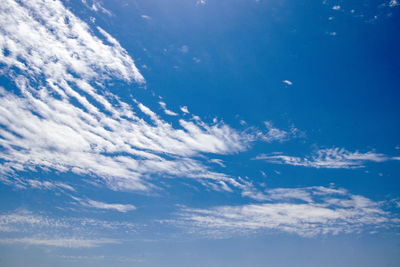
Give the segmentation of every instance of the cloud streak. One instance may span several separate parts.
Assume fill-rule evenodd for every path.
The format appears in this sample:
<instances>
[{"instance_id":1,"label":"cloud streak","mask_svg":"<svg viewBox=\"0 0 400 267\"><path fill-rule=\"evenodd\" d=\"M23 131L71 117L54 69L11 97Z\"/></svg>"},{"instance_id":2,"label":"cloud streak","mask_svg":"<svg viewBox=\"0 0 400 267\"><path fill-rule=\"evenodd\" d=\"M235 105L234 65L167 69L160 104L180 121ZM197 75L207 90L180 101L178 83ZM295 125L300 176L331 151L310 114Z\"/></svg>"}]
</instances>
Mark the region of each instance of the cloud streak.
<instances>
[{"instance_id":1,"label":"cloud streak","mask_svg":"<svg viewBox=\"0 0 400 267\"><path fill-rule=\"evenodd\" d=\"M30 245L49 246L71 248L89 248L101 246L107 244L122 243L127 234L133 235L141 226L127 222L107 221L85 218L76 218L72 217L66 218L56 218L35 213L25 210L19 210L5 214L0 214L0 243L7 244L17 244ZM124 237L119 233L124 232Z\"/></svg>"},{"instance_id":2,"label":"cloud streak","mask_svg":"<svg viewBox=\"0 0 400 267\"><path fill-rule=\"evenodd\" d=\"M381 209L380 204L362 196L349 194L347 190L323 187L310 187L306 188L279 188L266 191L266 199L265 203L234 206L219 206L207 209L183 208L179 215L181 219L171 222L194 233L201 233L210 238L221 238L265 232L283 232L295 234L304 237L311 237L319 235L359 232L366 229L374 229L381 228L394 223L399 223L397 219L391 219L389 214Z\"/></svg>"},{"instance_id":3,"label":"cloud streak","mask_svg":"<svg viewBox=\"0 0 400 267\"><path fill-rule=\"evenodd\" d=\"M383 162L391 159L395 160L397 158L391 158L379 153L371 152L361 153L357 151L354 153L342 148L332 148L330 149L322 149L317 151L310 157L301 158L299 157L284 155L280 153L268 154L261 154L254 158L256 160L262 160L270 163L281 164L314 168L349 169L360 168L365 167L366 162Z\"/></svg>"},{"instance_id":4,"label":"cloud streak","mask_svg":"<svg viewBox=\"0 0 400 267\"><path fill-rule=\"evenodd\" d=\"M130 204L111 204L102 202L89 199L84 199L86 200L76 197L71 197L81 205L86 207L100 209L109 210L113 210L124 213L130 211L134 210L137 208L136 207Z\"/></svg>"},{"instance_id":5,"label":"cloud streak","mask_svg":"<svg viewBox=\"0 0 400 267\"><path fill-rule=\"evenodd\" d=\"M53 247L76 248L92 248L101 246L107 244L114 244L119 242L112 239L97 239L93 240L87 239L65 238L50 239L32 238L7 238L1 239L0 237L0 243L5 244L18 244L29 245L48 246Z\"/></svg>"}]
</instances>

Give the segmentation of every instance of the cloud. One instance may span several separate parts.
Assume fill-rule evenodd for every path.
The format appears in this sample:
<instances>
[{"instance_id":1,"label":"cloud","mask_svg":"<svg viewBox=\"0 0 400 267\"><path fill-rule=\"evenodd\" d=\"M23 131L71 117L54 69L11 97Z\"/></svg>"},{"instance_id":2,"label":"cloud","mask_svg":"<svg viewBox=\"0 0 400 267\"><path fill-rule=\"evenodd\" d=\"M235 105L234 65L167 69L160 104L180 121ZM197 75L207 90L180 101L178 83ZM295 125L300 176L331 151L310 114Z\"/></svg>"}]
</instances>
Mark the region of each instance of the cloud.
<instances>
[{"instance_id":1,"label":"cloud","mask_svg":"<svg viewBox=\"0 0 400 267\"><path fill-rule=\"evenodd\" d=\"M266 161L270 163L309 167L316 168L332 168L337 169L342 168L346 169L359 168L365 167L366 162L381 162L391 159L383 154L376 153L372 151L364 153L357 152L351 152L345 149L341 148L331 148L329 149L322 149L317 151L310 157L303 158L291 156L284 155L280 153L266 154L262 154L254 158L256 160L262 160Z\"/></svg>"},{"instance_id":2,"label":"cloud","mask_svg":"<svg viewBox=\"0 0 400 267\"><path fill-rule=\"evenodd\" d=\"M180 107L181 111L184 113L188 114L189 112L187 106L182 106L184 107Z\"/></svg>"},{"instance_id":3,"label":"cloud","mask_svg":"<svg viewBox=\"0 0 400 267\"><path fill-rule=\"evenodd\" d=\"M254 130L254 132L249 136L253 136L255 140L261 140L267 142L276 142L274 141L282 142L286 141L292 138L300 137L305 134L303 133L296 128L292 126L290 130L291 131L287 131L274 127L271 121L265 121L264 124L267 130L268 131L264 132L259 130Z\"/></svg>"},{"instance_id":4,"label":"cloud","mask_svg":"<svg viewBox=\"0 0 400 267\"><path fill-rule=\"evenodd\" d=\"M389 3L389 7L393 7L398 6L400 5L397 0L391 0Z\"/></svg>"},{"instance_id":5,"label":"cloud","mask_svg":"<svg viewBox=\"0 0 400 267\"><path fill-rule=\"evenodd\" d=\"M205 5L206 4L206 0L197 0L196 5Z\"/></svg>"},{"instance_id":6,"label":"cloud","mask_svg":"<svg viewBox=\"0 0 400 267\"><path fill-rule=\"evenodd\" d=\"M46 190L55 191L53 190L63 191L67 190L68 191L76 192L75 188L68 184L58 181L53 181L34 179L28 179L24 177L12 176L1 176L0 174L0 181L8 185L13 185L20 189L26 189L30 188L33 189Z\"/></svg>"},{"instance_id":7,"label":"cloud","mask_svg":"<svg viewBox=\"0 0 400 267\"><path fill-rule=\"evenodd\" d=\"M100 11L101 12L109 16L112 16L112 13L110 11L103 7L102 3L98 0L82 0L82 2L85 6L93 11L98 12Z\"/></svg>"},{"instance_id":8,"label":"cloud","mask_svg":"<svg viewBox=\"0 0 400 267\"><path fill-rule=\"evenodd\" d=\"M112 86L114 80L121 80L127 83L144 84L145 80L136 67L133 60L115 39L100 27L92 29L63 6L60 1L38 0L23 2L7 0L0 6L0 59L2 71L14 84L0 89L0 136L1 156L0 175L16 177L20 173L26 171L43 171L71 172L81 175L101 177L109 187L115 190L148 190L152 189L151 179L161 177L181 177L213 180L217 186L223 181L232 185L232 178L225 174L214 172L196 158L200 153L231 154L246 150L254 139L253 135L238 132L222 122L216 122L211 125L204 123L200 119L190 120L179 119L179 126L175 127L160 118L155 112L136 100L131 104L122 101L106 88ZM181 107L182 112L189 113L187 107ZM164 109L169 115L176 114Z\"/></svg>"},{"instance_id":9,"label":"cloud","mask_svg":"<svg viewBox=\"0 0 400 267\"><path fill-rule=\"evenodd\" d=\"M178 116L178 114L168 109L167 110L166 103L161 101L160 100L159 104L162 108L164 110L165 114L172 116Z\"/></svg>"},{"instance_id":10,"label":"cloud","mask_svg":"<svg viewBox=\"0 0 400 267\"><path fill-rule=\"evenodd\" d=\"M341 8L341 6L340 5L336 5L331 8L334 10L340 10Z\"/></svg>"},{"instance_id":11,"label":"cloud","mask_svg":"<svg viewBox=\"0 0 400 267\"><path fill-rule=\"evenodd\" d=\"M353 195L342 189L322 187L309 187L305 188L279 188L266 191L266 202L259 204L251 204L235 206L219 206L207 209L196 209L183 207L179 214L179 219L170 222L195 233L211 238L224 238L238 235L260 233L284 232L296 234L305 237L311 237L319 235L359 232L368 228L378 229L394 223L399 223L397 219L391 219L391 215L381 209L381 204L359 195Z\"/></svg>"},{"instance_id":12,"label":"cloud","mask_svg":"<svg viewBox=\"0 0 400 267\"><path fill-rule=\"evenodd\" d=\"M223 163L224 161L220 159L209 159L209 162L214 163L224 168L227 166Z\"/></svg>"},{"instance_id":13,"label":"cloud","mask_svg":"<svg viewBox=\"0 0 400 267\"><path fill-rule=\"evenodd\" d=\"M222 173L213 171L202 154L228 155L246 151L254 141L283 142L298 134L296 127L287 132L274 127L271 122L265 122L266 132L253 128L242 131L235 130L221 121L215 120L210 124L204 122L196 115L187 120L167 109L167 103L159 102L165 113L177 117L178 126L164 120L155 112L136 99L125 102L109 90L118 79L128 85L135 82L135 86L145 83L132 58L116 39L100 27L91 28L64 7L60 1L38 0L23 2L7 0L0 6L0 54L1 72L12 82L5 88L0 87L0 146L2 150L0 157L0 180L20 187L55 188L74 191L65 184L29 181L19 177L28 172L48 172L71 173L96 179L102 179L111 190L135 190L148 191L154 189L153 180L173 177L193 179L214 190L232 191L239 188L242 195L257 199L264 198L250 182ZM180 106L184 115L189 113L187 106Z\"/></svg>"},{"instance_id":14,"label":"cloud","mask_svg":"<svg viewBox=\"0 0 400 267\"><path fill-rule=\"evenodd\" d=\"M134 210L137 208L135 206L128 204L111 204L93 200L89 199L84 199L86 200L76 197L72 197L73 199L83 206L91 208L103 209L108 210L115 210L123 213Z\"/></svg>"},{"instance_id":15,"label":"cloud","mask_svg":"<svg viewBox=\"0 0 400 267\"><path fill-rule=\"evenodd\" d=\"M98 247L107 244L112 244L119 243L115 240L111 239L100 239L94 240L86 239L66 238L48 239L44 239L38 238L32 237L34 238L0 238L0 243L5 244L17 244L30 245L49 246L53 247L76 248L89 248Z\"/></svg>"},{"instance_id":16,"label":"cloud","mask_svg":"<svg viewBox=\"0 0 400 267\"><path fill-rule=\"evenodd\" d=\"M71 217L65 218L55 218L41 214L34 213L30 211L22 209L10 213L0 214L0 232L12 232L21 233L26 232L39 234L43 231L47 231L47 233L63 233L67 234L67 230L73 229L76 234L83 233L87 233L89 227L92 231L92 233L96 232L103 233L105 229L121 230L122 229L132 231L137 228L137 225L131 223L114 221L106 221L83 218L75 218Z\"/></svg>"},{"instance_id":17,"label":"cloud","mask_svg":"<svg viewBox=\"0 0 400 267\"><path fill-rule=\"evenodd\" d=\"M196 63L200 63L201 61L202 60L196 57L193 57L192 60Z\"/></svg>"},{"instance_id":18,"label":"cloud","mask_svg":"<svg viewBox=\"0 0 400 267\"><path fill-rule=\"evenodd\" d=\"M7 244L18 244L31 245L50 246L72 248L86 248L97 247L105 244L122 243L127 234L134 234L141 226L127 222L109 221L105 221L87 218L56 218L35 213L25 210L18 210L13 212L5 214L0 214L0 243Z\"/></svg>"},{"instance_id":19,"label":"cloud","mask_svg":"<svg viewBox=\"0 0 400 267\"><path fill-rule=\"evenodd\" d=\"M274 127L273 126L271 122L266 121L264 123L267 129L268 130L266 134L262 136L262 139L268 142L275 141L284 141L288 136L288 132L284 131Z\"/></svg>"},{"instance_id":20,"label":"cloud","mask_svg":"<svg viewBox=\"0 0 400 267\"><path fill-rule=\"evenodd\" d=\"M35 228L37 229L39 228L43 229L46 228L50 229L51 228L63 228L68 227L66 223L60 220L55 220L47 218L42 216L38 216L33 214L28 211L23 210L19 211L9 214L4 214L0 215L0 232L25 232Z\"/></svg>"},{"instance_id":21,"label":"cloud","mask_svg":"<svg viewBox=\"0 0 400 267\"><path fill-rule=\"evenodd\" d=\"M56 181L41 181L30 179L26 179L25 181L27 185L28 185L33 188L38 189L45 190L49 190L62 189L75 192L76 190L71 186L62 182Z\"/></svg>"},{"instance_id":22,"label":"cloud","mask_svg":"<svg viewBox=\"0 0 400 267\"><path fill-rule=\"evenodd\" d=\"M288 80L284 80L281 82L286 83L284 84L291 86L289 85L293 85L294 84L290 81Z\"/></svg>"}]
</instances>

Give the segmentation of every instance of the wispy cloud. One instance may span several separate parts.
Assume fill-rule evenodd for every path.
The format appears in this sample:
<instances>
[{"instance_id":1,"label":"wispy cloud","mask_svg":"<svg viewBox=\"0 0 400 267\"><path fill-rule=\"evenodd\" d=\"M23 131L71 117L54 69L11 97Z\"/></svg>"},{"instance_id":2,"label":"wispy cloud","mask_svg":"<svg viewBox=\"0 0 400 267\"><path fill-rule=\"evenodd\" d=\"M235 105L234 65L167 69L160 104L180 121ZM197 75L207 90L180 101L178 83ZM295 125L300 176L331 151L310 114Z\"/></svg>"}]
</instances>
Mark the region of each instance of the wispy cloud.
<instances>
[{"instance_id":1,"label":"wispy cloud","mask_svg":"<svg viewBox=\"0 0 400 267\"><path fill-rule=\"evenodd\" d=\"M266 132L258 130L255 131L253 135L255 138L266 142L283 142L293 138L295 138L302 135L298 129L292 126L288 131L283 130L276 127L275 128L271 121L265 121L264 124L267 131Z\"/></svg>"},{"instance_id":2,"label":"wispy cloud","mask_svg":"<svg viewBox=\"0 0 400 267\"><path fill-rule=\"evenodd\" d=\"M5 214L0 214L0 243L11 244L37 245L73 248L84 248L97 247L105 244L118 243L123 242L125 234L133 234L141 226L126 222L110 221L105 221L87 218L56 218L39 214L36 214L26 210L20 210ZM122 231L124 235L120 235Z\"/></svg>"},{"instance_id":3,"label":"wispy cloud","mask_svg":"<svg viewBox=\"0 0 400 267\"><path fill-rule=\"evenodd\" d=\"M279 188L266 191L267 202L260 204L253 204L234 206L221 206L205 209L183 208L179 214L179 219L171 221L176 225L198 234L213 238L222 238L231 236L264 232L286 232L308 237L319 235L358 232L370 228L374 229L384 227L388 224L398 223L398 219L392 219L390 215L381 209L381 204L359 195L353 195L342 189L322 187L309 187L307 188Z\"/></svg>"},{"instance_id":4,"label":"wispy cloud","mask_svg":"<svg viewBox=\"0 0 400 267\"><path fill-rule=\"evenodd\" d=\"M266 121L264 123L267 129L267 133L263 135L263 138L264 140L269 142L274 141L283 141L287 139L289 134L285 131L274 127L273 126L271 122Z\"/></svg>"},{"instance_id":5,"label":"wispy cloud","mask_svg":"<svg viewBox=\"0 0 400 267\"><path fill-rule=\"evenodd\" d=\"M96 12L101 12L108 15L108 16L112 16L112 12L105 8L104 9L102 2L98 0L82 0L82 3L88 8Z\"/></svg>"},{"instance_id":6,"label":"wispy cloud","mask_svg":"<svg viewBox=\"0 0 400 267\"><path fill-rule=\"evenodd\" d=\"M35 215L28 211L25 210L21 210L16 212L8 214L4 214L0 215L0 232L24 232L29 231L32 229L41 229L48 228L46 229L55 228L67 228L68 224L61 220L56 220L45 217L39 215Z\"/></svg>"},{"instance_id":7,"label":"wispy cloud","mask_svg":"<svg viewBox=\"0 0 400 267\"><path fill-rule=\"evenodd\" d=\"M48 233L60 231L66 234L65 230L73 228L76 234L81 232L86 233L88 228L92 229L91 234L97 231L101 232L105 229L122 229L132 231L136 229L137 225L131 223L114 221L106 221L83 218L75 218L71 217L67 218L56 218L42 214L38 214L27 210L18 210L10 213L0 214L0 232L32 232L36 231L40 232L47 229Z\"/></svg>"},{"instance_id":8,"label":"wispy cloud","mask_svg":"<svg viewBox=\"0 0 400 267\"><path fill-rule=\"evenodd\" d=\"M235 130L221 121L216 120L207 124L195 115L188 119L189 109L185 106L180 107L182 117L166 108L166 103L159 102L165 113L177 117L178 126L165 121L155 112L136 99L131 102L125 102L108 90L114 80L120 80L126 83L144 84L145 80L136 67L132 58L116 39L100 27L91 28L63 6L60 1L36 0L23 2L12 0L5 0L0 7L0 59L2 72L12 83L5 88L0 88L0 144L1 150L0 179L21 186L46 189L58 188L73 191L71 186L61 183L18 179L18 175L24 172L52 171L57 172L70 172L80 175L102 178L106 185L113 190L150 190L155 187L152 180L167 177L182 177L196 180L209 188L231 192L238 188L243 196L263 201L266 197L249 181L212 170L208 163L224 164L221 162L202 160L202 153L219 154L232 154L247 150L255 140L283 142L297 135L297 129L283 130L274 127L271 122L265 122L266 131L250 128L244 131ZM86 206L123 211L132 208L90 200L83 200ZM277 158L269 158L266 154L257 158L285 163L283 155L271 155ZM351 163L343 166L353 167L363 160L354 153ZM314 166L306 160L294 160L297 165ZM334 166L323 162L327 156L322 155L317 166Z\"/></svg>"},{"instance_id":9,"label":"wispy cloud","mask_svg":"<svg viewBox=\"0 0 400 267\"><path fill-rule=\"evenodd\" d=\"M167 110L166 103L161 101L159 103L163 110L164 110L165 114L172 116L178 116L178 114L168 109Z\"/></svg>"},{"instance_id":10,"label":"wispy cloud","mask_svg":"<svg viewBox=\"0 0 400 267\"><path fill-rule=\"evenodd\" d=\"M263 160L271 163L280 164L284 164L288 165L309 167L316 168L343 168L347 169L354 168L360 168L364 167L367 162L381 162L386 161L393 158L388 157L383 154L372 152L361 153L357 151L355 152L351 152L345 149L341 148L331 148L329 149L322 149L315 152L312 156L303 158L292 156L284 155L281 153L266 154L262 154L254 158L256 160Z\"/></svg>"},{"instance_id":11,"label":"wispy cloud","mask_svg":"<svg viewBox=\"0 0 400 267\"><path fill-rule=\"evenodd\" d=\"M23 2L7 0L0 6L0 61L3 65L2 70L15 85L19 93L14 95L12 88L0 88L0 136L1 156L2 162L0 170L3 175L15 175L22 171L54 170L60 172L72 172L82 175L92 175L103 178L109 187L118 190L149 190L152 186L149 178L161 176L216 180L219 185L221 180L230 183L231 178L224 174L214 172L194 157L201 153L230 154L245 150L254 139L252 135L239 132L221 122L216 122L211 125L204 123L198 117L194 120L179 119L179 127L175 128L137 100L131 104L121 101L117 96L106 90L110 80L120 79L128 83L135 81L139 84L145 82L130 56L112 36L99 27L92 29L64 7L60 1L38 0ZM182 112L189 113L187 107L181 107ZM171 116L176 114L165 109Z\"/></svg>"},{"instance_id":12,"label":"wispy cloud","mask_svg":"<svg viewBox=\"0 0 400 267\"><path fill-rule=\"evenodd\" d=\"M49 246L53 247L76 248L89 248L98 247L107 244L114 244L119 242L113 239L96 239L92 240L88 239L66 238L48 239L44 239L36 237L31 238L0 238L0 243L5 244L17 244L30 245Z\"/></svg>"},{"instance_id":13,"label":"wispy cloud","mask_svg":"<svg viewBox=\"0 0 400 267\"><path fill-rule=\"evenodd\" d=\"M108 210L113 210L124 213L130 211L134 210L137 208L136 207L130 204L114 204L106 203L89 199L84 199L76 197L72 197L73 199L83 206L92 208Z\"/></svg>"},{"instance_id":14,"label":"wispy cloud","mask_svg":"<svg viewBox=\"0 0 400 267\"><path fill-rule=\"evenodd\" d=\"M227 166L223 163L223 160L219 159L209 159L209 162L214 163L224 168Z\"/></svg>"},{"instance_id":15,"label":"wispy cloud","mask_svg":"<svg viewBox=\"0 0 400 267\"><path fill-rule=\"evenodd\" d=\"M206 4L206 0L197 0L196 5L205 5Z\"/></svg>"},{"instance_id":16,"label":"wispy cloud","mask_svg":"<svg viewBox=\"0 0 400 267\"><path fill-rule=\"evenodd\" d=\"M4 183L4 184L13 185L21 189L26 189L30 188L33 189L46 190L55 191L53 190L62 191L70 191L74 192L76 191L74 187L70 185L63 182L57 181L40 180L32 179L28 179L23 177L13 176L0 176L0 181Z\"/></svg>"}]
</instances>

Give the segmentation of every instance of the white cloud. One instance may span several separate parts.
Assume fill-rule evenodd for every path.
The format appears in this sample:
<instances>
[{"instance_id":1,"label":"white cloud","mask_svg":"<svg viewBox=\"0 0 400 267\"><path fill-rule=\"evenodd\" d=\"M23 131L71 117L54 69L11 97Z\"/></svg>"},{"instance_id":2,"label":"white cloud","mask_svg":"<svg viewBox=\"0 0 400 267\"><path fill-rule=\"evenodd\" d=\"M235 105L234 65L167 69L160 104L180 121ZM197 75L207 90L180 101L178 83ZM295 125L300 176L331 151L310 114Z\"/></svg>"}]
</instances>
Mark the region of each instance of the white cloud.
<instances>
[{"instance_id":1,"label":"white cloud","mask_svg":"<svg viewBox=\"0 0 400 267\"><path fill-rule=\"evenodd\" d=\"M293 83L292 82L288 80L286 80L282 81L282 82L288 85L293 85Z\"/></svg>"},{"instance_id":2,"label":"white cloud","mask_svg":"<svg viewBox=\"0 0 400 267\"><path fill-rule=\"evenodd\" d=\"M397 0L391 0L389 3L389 7L393 7L398 6L400 5Z\"/></svg>"},{"instance_id":3,"label":"white cloud","mask_svg":"<svg viewBox=\"0 0 400 267\"><path fill-rule=\"evenodd\" d=\"M303 158L291 156L284 155L280 153L268 154L261 154L253 159L259 160L263 160L271 163L280 164L284 164L288 165L309 167L316 168L343 168L347 169L352 168L360 168L364 167L366 162L382 162L391 159L384 155L372 151L364 153L357 152L351 152L346 150L342 148L333 148L329 149L322 149L317 151L310 157Z\"/></svg>"},{"instance_id":4,"label":"white cloud","mask_svg":"<svg viewBox=\"0 0 400 267\"><path fill-rule=\"evenodd\" d=\"M27 188L45 190L55 191L53 190L60 191L64 191L66 190L74 192L76 191L74 187L70 185L63 182L58 181L54 181L35 179L28 179L24 177L20 177L16 175L11 176L11 175L0 175L0 181L8 185L13 185L18 188L21 189L29 189ZM0 165L0 174L1 174L2 170Z\"/></svg>"},{"instance_id":5,"label":"white cloud","mask_svg":"<svg viewBox=\"0 0 400 267\"><path fill-rule=\"evenodd\" d=\"M336 5L331 8L334 10L340 10L341 6L340 5Z\"/></svg>"},{"instance_id":6,"label":"white cloud","mask_svg":"<svg viewBox=\"0 0 400 267\"><path fill-rule=\"evenodd\" d=\"M33 213L26 210L21 210L5 214L0 214L0 243L9 244L35 245L74 248L87 248L100 246L105 244L118 243L123 242L127 234L133 234L142 226L126 222L110 221L105 221L86 218L57 218Z\"/></svg>"},{"instance_id":7,"label":"white cloud","mask_svg":"<svg viewBox=\"0 0 400 267\"><path fill-rule=\"evenodd\" d=\"M287 140L290 136L290 134L286 131L279 129L273 126L271 122L267 121L265 121L264 124L267 129L267 131L266 133L258 132L258 138L264 141L269 142L277 141L282 142Z\"/></svg>"},{"instance_id":8,"label":"white cloud","mask_svg":"<svg viewBox=\"0 0 400 267\"><path fill-rule=\"evenodd\" d=\"M195 57L192 58L195 63L200 63L201 61L199 58Z\"/></svg>"},{"instance_id":9,"label":"white cloud","mask_svg":"<svg viewBox=\"0 0 400 267\"><path fill-rule=\"evenodd\" d=\"M45 190L64 189L70 191L76 191L73 187L69 185L62 182L56 181L40 181L32 179L27 179L23 182L31 187L37 189Z\"/></svg>"},{"instance_id":10,"label":"white cloud","mask_svg":"<svg viewBox=\"0 0 400 267\"><path fill-rule=\"evenodd\" d=\"M40 216L35 215L27 211L24 210L9 214L4 214L0 215L0 232L24 232L32 230L30 229L57 228L66 228L68 224L60 220L55 220Z\"/></svg>"},{"instance_id":11,"label":"white cloud","mask_svg":"<svg viewBox=\"0 0 400 267\"><path fill-rule=\"evenodd\" d=\"M267 197L264 193L260 191L254 186L253 182L248 179L248 177L243 178L239 177L238 177L237 181L234 181L238 184L234 184L235 187L240 189L241 190L241 194L243 197L247 197L258 201L263 201L267 199Z\"/></svg>"},{"instance_id":12,"label":"white cloud","mask_svg":"<svg viewBox=\"0 0 400 267\"><path fill-rule=\"evenodd\" d=\"M82 0L82 2L85 6L93 11L98 12L100 11L101 12L108 15L108 16L112 16L112 13L110 11L103 7L102 3L98 0Z\"/></svg>"},{"instance_id":13,"label":"white cloud","mask_svg":"<svg viewBox=\"0 0 400 267\"><path fill-rule=\"evenodd\" d=\"M109 210L115 210L123 213L137 209L136 208L136 207L130 204L111 204L93 200L89 199L83 199L76 197L72 197L73 199L83 206L93 208Z\"/></svg>"},{"instance_id":14,"label":"white cloud","mask_svg":"<svg viewBox=\"0 0 400 267\"><path fill-rule=\"evenodd\" d=\"M131 223L114 221L105 221L83 218L75 218L71 217L67 218L55 218L41 214L34 213L27 210L18 210L10 213L0 214L0 232L10 232L23 233L25 232L34 234L38 234L46 231L49 233L57 233L55 234L63 233L67 234L67 230L73 229L76 234L81 233L88 233L88 228L92 230L92 233L96 232L103 233L105 229L111 229L118 230L122 229L132 231L137 228L137 225Z\"/></svg>"},{"instance_id":15,"label":"white cloud","mask_svg":"<svg viewBox=\"0 0 400 267\"><path fill-rule=\"evenodd\" d=\"M172 116L178 116L178 114L168 109L167 110L166 103L161 101L160 100L159 104L162 108L164 110L165 114Z\"/></svg>"},{"instance_id":16,"label":"white cloud","mask_svg":"<svg viewBox=\"0 0 400 267\"><path fill-rule=\"evenodd\" d=\"M54 247L77 248L89 248L98 247L107 244L112 244L119 243L115 240L111 239L96 239L92 240L88 239L66 238L48 239L44 239L36 237L32 237L30 238L0 238L0 243L5 244L17 244L30 245L49 246Z\"/></svg>"},{"instance_id":17,"label":"white cloud","mask_svg":"<svg viewBox=\"0 0 400 267\"><path fill-rule=\"evenodd\" d=\"M0 7L0 62L5 66L2 70L15 84L21 94L15 94L8 88L0 88L0 122L4 127L0 129L0 144L2 148L0 172L4 175L14 176L23 171L54 170L60 172L73 172L77 174L102 177L110 188L117 190L148 190L152 187L149 177L182 177L213 180L218 186L222 180L233 185L232 179L224 174L210 171L208 167L193 157L201 153L229 154L245 150L254 139L251 134L240 133L219 121L210 126L199 119L193 121L179 120L180 127L174 128L170 123L164 121L153 111L138 101L131 105L120 100L117 96L106 90L110 80L119 79L128 83L134 81L141 83L145 82L130 56L112 36L99 27L92 29L64 7L60 1L38 0L23 2L5 0ZM182 112L189 113L187 107L181 107Z\"/></svg>"},{"instance_id":18,"label":"white cloud","mask_svg":"<svg viewBox=\"0 0 400 267\"><path fill-rule=\"evenodd\" d=\"M358 232L368 227L376 229L398 221L391 219L389 214L383 211L378 203L361 196L349 194L347 190L323 187L310 187L306 188L279 188L266 191L266 198L269 202L258 204L251 204L235 206L221 206L205 209L183 208L179 215L179 219L172 221L175 225L186 228L194 233L205 235L211 238L228 237L236 235L276 231L292 233L306 237L310 237L318 235Z\"/></svg>"},{"instance_id":19,"label":"white cloud","mask_svg":"<svg viewBox=\"0 0 400 267\"><path fill-rule=\"evenodd\" d=\"M293 138L300 138L305 136L305 133L301 131L293 126L291 126L290 130L287 131L274 127L271 121L265 121L264 124L267 130L268 131L264 132L258 129L250 128L252 132L248 136L253 138L253 141L257 140L261 140L267 142L284 142L289 140Z\"/></svg>"},{"instance_id":20,"label":"white cloud","mask_svg":"<svg viewBox=\"0 0 400 267\"><path fill-rule=\"evenodd\" d=\"M187 106L182 106L184 107L180 107L181 111L184 113L188 114L189 112Z\"/></svg>"},{"instance_id":21,"label":"white cloud","mask_svg":"<svg viewBox=\"0 0 400 267\"><path fill-rule=\"evenodd\" d=\"M118 79L129 83L134 81L140 84L146 82L125 49L109 34L99 27L92 29L64 7L60 1L36 0L21 3L13 0L7 0L0 6L0 61L3 65L2 70L20 91L16 94L9 88L0 88L0 122L3 126L0 130L0 145L2 149L0 171L0 181L15 181L16 186L32 186L38 188L61 188L62 184L53 185L43 182L22 182L16 178L25 171L35 172L39 171L72 172L79 175L101 177L107 186L114 190L150 190L154 187L151 180L167 177L183 177L197 180L206 186L219 190L232 191L233 187L242 190L242 194L257 199L263 199L262 195L256 191L252 184L241 179L235 179L226 174L215 172L198 157L201 153L228 154L238 153L249 148L251 142L258 140L282 142L295 135L294 127L289 132L274 128L270 122L266 122L267 133L251 128L240 132L217 120L210 124L205 123L197 115L188 120L178 118L179 127L161 119L159 115L137 100L130 104L122 101L115 95L107 90L113 80ZM168 115L178 115L166 108L166 102L159 103ZM181 106L181 112L189 114L187 106Z\"/></svg>"},{"instance_id":22,"label":"white cloud","mask_svg":"<svg viewBox=\"0 0 400 267\"><path fill-rule=\"evenodd\" d=\"M209 159L209 162L214 163L220 166L225 168L227 166L223 163L224 161L220 159Z\"/></svg>"},{"instance_id":23,"label":"white cloud","mask_svg":"<svg viewBox=\"0 0 400 267\"><path fill-rule=\"evenodd\" d=\"M206 0L198 0L196 3L196 5L205 5L206 4Z\"/></svg>"}]
</instances>

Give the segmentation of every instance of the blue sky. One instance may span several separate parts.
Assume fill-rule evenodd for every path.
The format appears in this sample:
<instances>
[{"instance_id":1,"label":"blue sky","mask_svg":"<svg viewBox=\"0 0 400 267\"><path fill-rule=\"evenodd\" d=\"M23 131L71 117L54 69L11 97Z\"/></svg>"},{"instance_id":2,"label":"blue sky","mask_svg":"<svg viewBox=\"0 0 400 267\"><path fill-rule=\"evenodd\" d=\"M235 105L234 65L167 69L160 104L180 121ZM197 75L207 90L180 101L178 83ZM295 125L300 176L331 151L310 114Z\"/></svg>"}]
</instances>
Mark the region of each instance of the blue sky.
<instances>
[{"instance_id":1,"label":"blue sky","mask_svg":"<svg viewBox=\"0 0 400 267\"><path fill-rule=\"evenodd\" d=\"M397 0L353 1L173 0L169 1L141 0L24 1L6 0L0 8L0 265L9 266L231 266L399 266L400 150L399 100L400 64L398 28L400 20L400 4Z\"/></svg>"}]
</instances>

